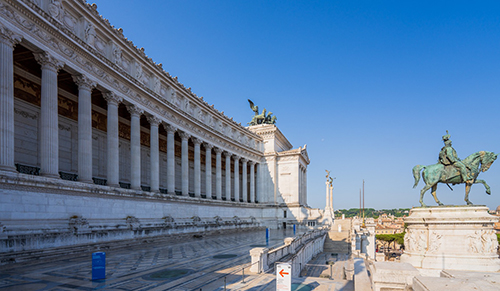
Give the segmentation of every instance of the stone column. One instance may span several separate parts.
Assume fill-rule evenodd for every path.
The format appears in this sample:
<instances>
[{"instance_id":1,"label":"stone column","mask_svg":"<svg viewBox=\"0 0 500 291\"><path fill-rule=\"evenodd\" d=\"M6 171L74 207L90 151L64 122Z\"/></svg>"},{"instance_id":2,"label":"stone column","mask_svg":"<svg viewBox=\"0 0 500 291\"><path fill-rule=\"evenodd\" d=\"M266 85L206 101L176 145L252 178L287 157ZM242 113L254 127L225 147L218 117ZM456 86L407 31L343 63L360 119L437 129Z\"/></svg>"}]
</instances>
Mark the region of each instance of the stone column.
<instances>
[{"instance_id":1,"label":"stone column","mask_svg":"<svg viewBox=\"0 0 500 291\"><path fill-rule=\"evenodd\" d=\"M164 124L164 127L167 132L167 193L175 195L175 136L174 136L177 129L171 125L167 124Z\"/></svg>"},{"instance_id":2,"label":"stone column","mask_svg":"<svg viewBox=\"0 0 500 291\"><path fill-rule=\"evenodd\" d=\"M261 195L263 194L261 194L263 190L262 189L262 180L263 182L262 173L262 164L260 163L256 163L257 170L256 185L257 183L256 196L256 202L262 202Z\"/></svg>"},{"instance_id":3,"label":"stone column","mask_svg":"<svg viewBox=\"0 0 500 291\"><path fill-rule=\"evenodd\" d=\"M130 153L131 169L131 189L141 190L141 155L140 132L140 117L143 113L143 110L134 105L128 105L127 108L131 115L131 124L130 143L131 155Z\"/></svg>"},{"instance_id":4,"label":"stone column","mask_svg":"<svg viewBox=\"0 0 500 291\"><path fill-rule=\"evenodd\" d=\"M224 152L225 156L225 166L226 177L225 181L226 185L225 192L225 196L226 200L230 201L231 197L231 166L230 168L231 162L231 154L228 152Z\"/></svg>"},{"instance_id":5,"label":"stone column","mask_svg":"<svg viewBox=\"0 0 500 291\"><path fill-rule=\"evenodd\" d=\"M243 202L248 202L247 187L247 164L248 160L246 159L242 159L242 190Z\"/></svg>"},{"instance_id":6,"label":"stone column","mask_svg":"<svg viewBox=\"0 0 500 291\"><path fill-rule=\"evenodd\" d=\"M252 160L250 163L250 201L251 203L255 203L255 168L255 164Z\"/></svg>"},{"instance_id":7,"label":"stone column","mask_svg":"<svg viewBox=\"0 0 500 291\"><path fill-rule=\"evenodd\" d=\"M41 136L40 150L41 156L41 175L55 178L59 178L59 149L58 136L59 132L58 125L58 91L57 76L58 72L65 64L52 56L45 52L34 53L36 61L41 65L42 74L41 87L41 116L40 120Z\"/></svg>"},{"instance_id":8,"label":"stone column","mask_svg":"<svg viewBox=\"0 0 500 291\"><path fill-rule=\"evenodd\" d=\"M235 202L240 202L239 180L239 159L240 157L236 155L233 156L234 160L234 184Z\"/></svg>"},{"instance_id":9,"label":"stone column","mask_svg":"<svg viewBox=\"0 0 500 291\"><path fill-rule=\"evenodd\" d=\"M192 140L194 144L194 193L195 197L201 197L201 169L200 150L201 140L197 138L192 138Z\"/></svg>"},{"instance_id":10,"label":"stone column","mask_svg":"<svg viewBox=\"0 0 500 291\"><path fill-rule=\"evenodd\" d=\"M212 195L212 164L211 151L213 147L213 146L207 143L204 143L205 151L206 154L205 159L205 172L206 176L205 180L206 190L206 197L207 199L211 199Z\"/></svg>"},{"instance_id":11,"label":"stone column","mask_svg":"<svg viewBox=\"0 0 500 291\"><path fill-rule=\"evenodd\" d=\"M73 79L78 86L79 91L78 98L78 180L82 182L93 183L92 176L92 162L93 158L92 151L92 108L91 91L97 84L84 75L75 76L74 74Z\"/></svg>"},{"instance_id":12,"label":"stone column","mask_svg":"<svg viewBox=\"0 0 500 291\"><path fill-rule=\"evenodd\" d=\"M158 126L161 121L158 117L151 115L147 117L150 124L150 192L159 192L159 130Z\"/></svg>"},{"instance_id":13,"label":"stone column","mask_svg":"<svg viewBox=\"0 0 500 291\"><path fill-rule=\"evenodd\" d=\"M0 26L0 103L0 170L13 172L17 171L14 164L14 81L13 50L16 44L21 41L21 36L15 34L7 28Z\"/></svg>"},{"instance_id":14,"label":"stone column","mask_svg":"<svg viewBox=\"0 0 500 291\"><path fill-rule=\"evenodd\" d=\"M118 108L119 104L123 100L112 92L108 92L103 94L104 99L106 100L108 105L107 112L107 185L113 187L119 187L119 131Z\"/></svg>"},{"instance_id":15,"label":"stone column","mask_svg":"<svg viewBox=\"0 0 500 291\"><path fill-rule=\"evenodd\" d=\"M182 154L181 158L182 176L182 195L185 196L189 196L189 179L188 148L188 141L190 137L190 135L184 132L180 132L180 136L182 140Z\"/></svg>"},{"instance_id":16,"label":"stone column","mask_svg":"<svg viewBox=\"0 0 500 291\"><path fill-rule=\"evenodd\" d=\"M330 208L329 201L330 201L329 194L329 182L327 181L325 182L326 186L326 204L325 208L328 209Z\"/></svg>"},{"instance_id":17,"label":"stone column","mask_svg":"<svg viewBox=\"0 0 500 291\"><path fill-rule=\"evenodd\" d=\"M222 183L221 170L221 157L222 149L218 148L215 149L216 155L216 198L217 200L221 200L222 194L222 188L221 181Z\"/></svg>"}]
</instances>

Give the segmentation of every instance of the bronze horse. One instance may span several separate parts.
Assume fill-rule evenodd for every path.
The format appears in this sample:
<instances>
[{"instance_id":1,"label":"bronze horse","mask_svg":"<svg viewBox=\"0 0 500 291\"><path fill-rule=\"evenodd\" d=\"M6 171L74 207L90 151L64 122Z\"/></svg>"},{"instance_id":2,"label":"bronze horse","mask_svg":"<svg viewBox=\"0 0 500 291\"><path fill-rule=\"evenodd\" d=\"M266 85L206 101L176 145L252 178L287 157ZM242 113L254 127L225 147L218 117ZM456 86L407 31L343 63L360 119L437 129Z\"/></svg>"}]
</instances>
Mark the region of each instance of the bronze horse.
<instances>
[{"instance_id":1,"label":"bronze horse","mask_svg":"<svg viewBox=\"0 0 500 291\"><path fill-rule=\"evenodd\" d=\"M496 153L485 151L481 151L470 155L462 161L473 178L467 181L463 181L459 171L452 166L445 166L439 163L426 166L418 165L413 168L413 175L415 180L414 189L420 181L420 172L423 168L422 176L426 185L424 187L421 191L420 202L422 207L426 206L423 202L423 197L426 191L432 188L432 194L435 200L438 205L444 205L438 199L436 195L437 185L439 183L452 184L452 185L465 183L465 200L468 205L472 205L468 198L471 186L474 184L480 183L484 185L487 194L490 195L491 193L489 185L483 180L478 180L477 178L480 172L484 172L488 170L497 157ZM479 169L479 164L482 167Z\"/></svg>"}]
</instances>

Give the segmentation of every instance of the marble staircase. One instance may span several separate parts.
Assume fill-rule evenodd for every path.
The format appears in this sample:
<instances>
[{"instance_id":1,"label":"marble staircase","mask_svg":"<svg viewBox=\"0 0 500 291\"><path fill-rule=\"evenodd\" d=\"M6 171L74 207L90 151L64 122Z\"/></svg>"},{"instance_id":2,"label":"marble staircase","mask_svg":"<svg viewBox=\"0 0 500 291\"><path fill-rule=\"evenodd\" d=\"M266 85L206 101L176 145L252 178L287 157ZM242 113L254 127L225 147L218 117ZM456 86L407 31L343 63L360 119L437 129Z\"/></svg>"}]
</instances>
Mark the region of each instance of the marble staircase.
<instances>
[{"instance_id":1,"label":"marble staircase","mask_svg":"<svg viewBox=\"0 0 500 291\"><path fill-rule=\"evenodd\" d=\"M351 222L348 218L343 220L335 220L334 223L325 240L324 247L324 253L343 254L350 254L350 237L349 239Z\"/></svg>"}]
</instances>

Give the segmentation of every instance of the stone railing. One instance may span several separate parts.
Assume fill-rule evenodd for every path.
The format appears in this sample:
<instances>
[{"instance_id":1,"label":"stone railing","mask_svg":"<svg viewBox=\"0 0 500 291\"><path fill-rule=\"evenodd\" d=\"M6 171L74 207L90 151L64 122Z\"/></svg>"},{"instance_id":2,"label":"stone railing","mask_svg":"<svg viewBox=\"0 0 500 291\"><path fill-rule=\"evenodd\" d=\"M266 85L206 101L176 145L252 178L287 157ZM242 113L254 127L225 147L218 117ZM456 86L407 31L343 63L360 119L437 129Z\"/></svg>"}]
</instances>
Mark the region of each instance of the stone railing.
<instances>
[{"instance_id":1,"label":"stone railing","mask_svg":"<svg viewBox=\"0 0 500 291\"><path fill-rule=\"evenodd\" d=\"M292 276L298 276L302 268L317 254L323 251L324 240L325 240L328 229L324 228L325 229L317 229L306 233L294 238L289 237L284 240L284 245L275 249L263 248L254 248L250 250L251 260L251 266L250 271L254 273L260 273L268 271L276 262L287 262L292 264Z\"/></svg>"}]
</instances>

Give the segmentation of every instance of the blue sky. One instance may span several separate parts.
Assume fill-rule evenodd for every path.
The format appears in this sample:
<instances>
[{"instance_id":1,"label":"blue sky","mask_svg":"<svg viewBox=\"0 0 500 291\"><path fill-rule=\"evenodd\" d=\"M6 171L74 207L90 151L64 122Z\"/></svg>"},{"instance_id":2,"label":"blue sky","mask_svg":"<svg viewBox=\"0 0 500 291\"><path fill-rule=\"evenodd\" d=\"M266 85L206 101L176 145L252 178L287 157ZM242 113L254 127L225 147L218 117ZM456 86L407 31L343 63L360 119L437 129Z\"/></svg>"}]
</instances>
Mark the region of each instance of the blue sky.
<instances>
[{"instance_id":1,"label":"blue sky","mask_svg":"<svg viewBox=\"0 0 500 291\"><path fill-rule=\"evenodd\" d=\"M365 208L404 208L417 206L423 181L414 190L411 170L415 164L435 164L443 143L441 138L449 129L453 145L461 159L479 150L500 152L500 1L261 1L257 0L165 1L97 0L98 11L139 47L144 47L146 54L185 85L218 109L242 124L249 122L253 114L248 105L247 98L278 116L277 125L296 149L306 143L311 163L308 169L308 202L310 206L323 208L325 204L325 169L330 170L336 179L334 183L334 205L336 209L358 207L360 187L365 179ZM500 160L480 176L492 187L492 196L485 195L483 185L473 185L470 196L471 201L495 209L500 203ZM444 204L463 204L464 185L456 185L451 192L445 184L439 184L437 195ZM429 205L436 204L428 192L423 200Z\"/></svg>"}]
</instances>

